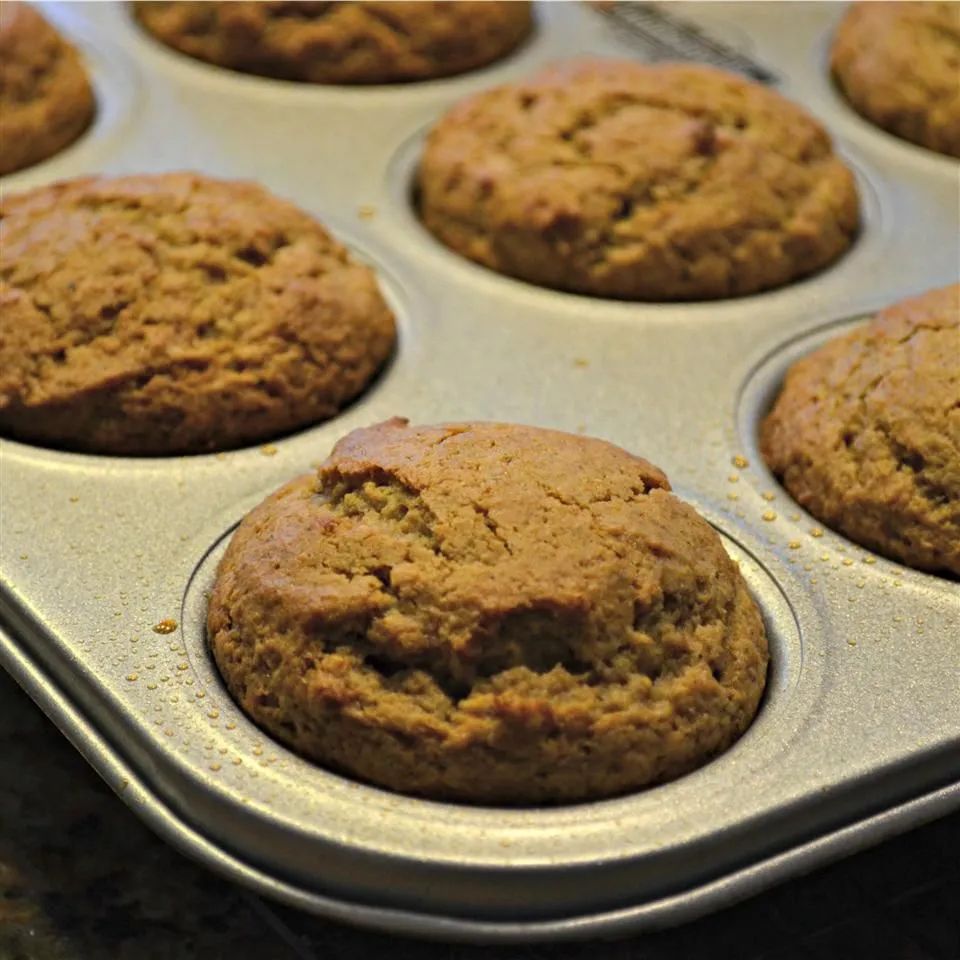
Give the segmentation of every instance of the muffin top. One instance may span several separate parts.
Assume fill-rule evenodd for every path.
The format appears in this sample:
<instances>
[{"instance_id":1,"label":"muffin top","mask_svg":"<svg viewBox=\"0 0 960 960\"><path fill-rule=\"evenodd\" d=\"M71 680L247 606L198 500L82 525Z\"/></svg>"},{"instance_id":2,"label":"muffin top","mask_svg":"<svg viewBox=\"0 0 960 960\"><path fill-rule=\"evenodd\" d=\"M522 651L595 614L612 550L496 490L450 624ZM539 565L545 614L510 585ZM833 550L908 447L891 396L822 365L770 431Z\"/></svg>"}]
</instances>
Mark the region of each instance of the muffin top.
<instances>
[{"instance_id":1,"label":"muffin top","mask_svg":"<svg viewBox=\"0 0 960 960\"><path fill-rule=\"evenodd\" d=\"M900 302L879 313L870 323L835 339L793 365L787 375L782 391L761 429L761 450L769 465L800 504L825 523L871 549L919 569L960 574L960 284Z\"/></svg>"},{"instance_id":2,"label":"muffin top","mask_svg":"<svg viewBox=\"0 0 960 960\"><path fill-rule=\"evenodd\" d=\"M163 42L192 57L238 71L303 82L327 84L369 84L423 80L469 71L504 56L526 38L532 27L531 3L496 0L445 0L441 2L352 2L140 2L134 12L145 28Z\"/></svg>"},{"instance_id":3,"label":"muffin top","mask_svg":"<svg viewBox=\"0 0 960 960\"><path fill-rule=\"evenodd\" d=\"M302 477L270 497L241 523L220 566L207 617L212 650L232 692L244 709L277 738L333 768L402 792L479 802L555 802L611 795L686 773L729 745L750 724L763 688L768 655L763 623L740 575L712 528L672 493L661 470L605 442L532 427L484 423L415 427L397 419L345 436L315 476Z\"/></svg>"},{"instance_id":4,"label":"muffin top","mask_svg":"<svg viewBox=\"0 0 960 960\"><path fill-rule=\"evenodd\" d=\"M842 91L857 111L894 135L944 154L960 157L960 2L863 2L852 4L837 30L831 53L832 72Z\"/></svg>"},{"instance_id":5,"label":"muffin top","mask_svg":"<svg viewBox=\"0 0 960 960\"><path fill-rule=\"evenodd\" d=\"M0 7L0 175L12 172L46 159L69 144L88 127L94 112L94 99L88 78L77 51L29 4L6 0Z\"/></svg>"},{"instance_id":6,"label":"muffin top","mask_svg":"<svg viewBox=\"0 0 960 960\"><path fill-rule=\"evenodd\" d=\"M589 60L557 65L526 81L479 93L451 109L428 136L418 175L421 215L427 227L454 250L498 271L549 287L607 297L644 300L708 299L747 294L785 283L830 264L848 248L859 226L859 203L852 173L834 153L826 130L803 110L767 88L716 69L686 64L647 65L617 60Z\"/></svg>"},{"instance_id":7,"label":"muffin top","mask_svg":"<svg viewBox=\"0 0 960 960\"><path fill-rule=\"evenodd\" d=\"M82 179L58 183L4 199L0 215L0 432L32 442L102 453L159 454L200 452L256 442L331 416L364 387L393 350L395 324L370 269L359 264L310 216L253 183L219 181L186 172L156 175Z\"/></svg>"}]
</instances>

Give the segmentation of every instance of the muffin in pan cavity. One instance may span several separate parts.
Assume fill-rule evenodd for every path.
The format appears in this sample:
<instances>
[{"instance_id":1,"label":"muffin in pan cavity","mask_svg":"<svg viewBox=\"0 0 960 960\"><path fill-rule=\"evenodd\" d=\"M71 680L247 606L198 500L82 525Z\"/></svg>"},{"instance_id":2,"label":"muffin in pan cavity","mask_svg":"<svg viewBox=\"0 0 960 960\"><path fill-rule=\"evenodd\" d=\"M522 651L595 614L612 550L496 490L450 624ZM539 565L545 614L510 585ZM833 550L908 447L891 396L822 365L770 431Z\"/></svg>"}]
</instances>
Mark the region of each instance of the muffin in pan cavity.
<instances>
[{"instance_id":1,"label":"muffin in pan cavity","mask_svg":"<svg viewBox=\"0 0 960 960\"><path fill-rule=\"evenodd\" d=\"M310 216L254 183L221 181L189 173L68 180L3 199L0 216L0 433L26 442L89 452L120 455L172 455L227 449L272 438L333 416L369 384L393 351L396 325L371 269L359 263Z\"/></svg>"},{"instance_id":2,"label":"muffin in pan cavity","mask_svg":"<svg viewBox=\"0 0 960 960\"><path fill-rule=\"evenodd\" d=\"M762 86L711 68L687 64L648 65L616 60L586 60L557 65L528 80L473 95L449 111L429 133L417 175L417 199L423 223L448 247L494 270L547 287L602 297L651 301L702 300L745 295L783 285L832 264L849 248L858 231L861 210L853 174L835 152L824 128L798 106Z\"/></svg>"},{"instance_id":3,"label":"muffin in pan cavity","mask_svg":"<svg viewBox=\"0 0 960 960\"><path fill-rule=\"evenodd\" d=\"M78 52L30 4L5 0L0 6L0 175L11 173L51 157L72 143L91 125L95 112L95 101L90 82Z\"/></svg>"},{"instance_id":4,"label":"muffin in pan cavity","mask_svg":"<svg viewBox=\"0 0 960 960\"><path fill-rule=\"evenodd\" d=\"M860 544L917 569L960 576L960 284L900 302L879 313L871 322L831 341L790 368L777 401L761 425L760 446L765 460L793 497L816 518Z\"/></svg>"},{"instance_id":5,"label":"muffin in pan cavity","mask_svg":"<svg viewBox=\"0 0 960 960\"><path fill-rule=\"evenodd\" d=\"M440 2L311 2L138 2L134 9L138 21L160 41L191 57L242 72L301 82L323 84L384 84L428 80L466 72L505 57L530 35L533 24L531 3L508 0L444 0Z\"/></svg>"},{"instance_id":6,"label":"muffin in pan cavity","mask_svg":"<svg viewBox=\"0 0 960 960\"><path fill-rule=\"evenodd\" d=\"M960 2L860 2L852 5L837 30L830 52L833 76L845 97L860 114L894 135L946 155L960 158Z\"/></svg>"},{"instance_id":7,"label":"muffin in pan cavity","mask_svg":"<svg viewBox=\"0 0 960 960\"><path fill-rule=\"evenodd\" d=\"M208 609L208 642L229 690L251 718L286 745L338 771L396 791L438 799L503 804L572 802L612 796L682 775L729 747L749 725L759 705L768 667L767 639L759 610L713 528L673 494L663 473L647 462L600 440L523 426L473 422L416 428L398 418L345 436L317 472L286 484L241 523L220 565Z\"/></svg>"}]
</instances>

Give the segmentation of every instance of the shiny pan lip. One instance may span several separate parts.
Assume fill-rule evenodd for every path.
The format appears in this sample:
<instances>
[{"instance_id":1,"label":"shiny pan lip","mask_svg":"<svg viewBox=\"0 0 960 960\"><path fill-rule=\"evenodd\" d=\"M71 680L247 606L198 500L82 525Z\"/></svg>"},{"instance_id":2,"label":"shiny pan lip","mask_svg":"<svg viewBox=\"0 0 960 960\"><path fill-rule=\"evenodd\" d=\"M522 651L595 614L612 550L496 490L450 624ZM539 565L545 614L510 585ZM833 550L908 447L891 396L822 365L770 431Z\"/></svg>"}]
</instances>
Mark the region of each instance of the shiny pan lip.
<instances>
[{"instance_id":1,"label":"shiny pan lip","mask_svg":"<svg viewBox=\"0 0 960 960\"><path fill-rule=\"evenodd\" d=\"M14 190L97 169L111 173L190 168L226 177L253 177L312 211L375 269L398 317L401 338L392 364L372 388L336 419L264 446L196 457L121 459L72 454L2 441L0 659L128 804L172 843L215 870L302 908L350 922L429 936L487 941L588 937L680 922L960 805L960 711L945 664L956 661L956 584L874 557L830 531L820 534L761 465L755 428L787 363L836 329L892 301L954 280L958 255L955 165L852 123L815 64L834 17L830 7L799 8L787 46L767 5L753 5L736 20L765 61L778 64L784 91L824 119L855 166L865 200L864 233L848 256L816 277L766 294L709 304L628 304L559 293L497 276L444 250L418 227L409 208L409 182L424 127L464 93L524 74L570 51L627 52L605 19L576 3L544 8L537 37L515 57L475 75L393 89L298 88L221 71L169 55L139 33L121 8L104 4L51 10L104 56L135 61L137 110L50 167L39 166L3 181ZM719 530L764 611L772 641L772 680L757 722L729 752L681 780L619 799L547 809L489 809L405 798L330 774L278 746L248 721L228 697L206 651L202 613L217 553L242 515L285 480L311 469L344 432L397 414L419 421L486 419L532 423L607 438L663 467L679 492ZM154 624L177 620L174 633L157 633ZM701 11L722 24L724 10Z\"/></svg>"}]
</instances>

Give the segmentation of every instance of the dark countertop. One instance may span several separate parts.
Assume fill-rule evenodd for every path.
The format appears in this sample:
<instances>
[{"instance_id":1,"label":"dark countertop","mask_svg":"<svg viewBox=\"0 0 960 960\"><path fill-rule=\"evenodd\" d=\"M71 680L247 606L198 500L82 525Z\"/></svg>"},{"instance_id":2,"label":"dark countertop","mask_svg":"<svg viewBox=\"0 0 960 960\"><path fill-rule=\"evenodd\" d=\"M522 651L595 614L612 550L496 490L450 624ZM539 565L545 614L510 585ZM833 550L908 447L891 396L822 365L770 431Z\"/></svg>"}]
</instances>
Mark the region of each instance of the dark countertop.
<instances>
[{"instance_id":1,"label":"dark countertop","mask_svg":"<svg viewBox=\"0 0 960 960\"><path fill-rule=\"evenodd\" d=\"M955 814L719 913L680 928L617 942L490 948L424 943L354 930L271 904L187 861L148 831L112 793L7 675L0 674L0 960L322 960L377 958L404 960L665 960L696 958L743 960L960 960L960 814Z\"/></svg>"}]
</instances>

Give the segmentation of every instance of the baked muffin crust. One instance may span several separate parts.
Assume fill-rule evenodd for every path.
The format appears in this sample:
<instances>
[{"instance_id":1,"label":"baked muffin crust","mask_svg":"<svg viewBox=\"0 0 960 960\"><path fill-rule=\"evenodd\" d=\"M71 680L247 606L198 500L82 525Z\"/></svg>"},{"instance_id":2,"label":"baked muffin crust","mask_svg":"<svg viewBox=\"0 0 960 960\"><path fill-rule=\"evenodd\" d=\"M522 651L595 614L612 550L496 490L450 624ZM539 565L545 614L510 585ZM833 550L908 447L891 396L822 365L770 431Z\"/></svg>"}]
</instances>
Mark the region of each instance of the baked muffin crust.
<instances>
[{"instance_id":1,"label":"baked muffin crust","mask_svg":"<svg viewBox=\"0 0 960 960\"><path fill-rule=\"evenodd\" d=\"M836 32L831 53L831 65L834 77L844 95L860 114L894 135L944 154L960 158L960 2L862 2L852 4Z\"/></svg>"},{"instance_id":2,"label":"baked muffin crust","mask_svg":"<svg viewBox=\"0 0 960 960\"><path fill-rule=\"evenodd\" d=\"M554 66L531 79L479 93L456 105L430 132L418 172L419 208L424 224L451 249L497 271L548 287L605 297L658 301L708 299L745 295L787 283L836 261L852 243L859 225L859 203L853 175L833 151L829 136L804 110L770 90L723 71L687 64L648 65L618 60L586 60Z\"/></svg>"},{"instance_id":3,"label":"baked muffin crust","mask_svg":"<svg viewBox=\"0 0 960 960\"><path fill-rule=\"evenodd\" d=\"M74 141L89 127L95 113L95 101L86 71L76 50L31 5L6 0L0 7L0 176L35 164L56 154Z\"/></svg>"},{"instance_id":4,"label":"baked muffin crust","mask_svg":"<svg viewBox=\"0 0 960 960\"><path fill-rule=\"evenodd\" d=\"M471 70L506 56L530 34L533 21L529 2L497 0L445 0L441 2L372 2L368 0L345 2L178 2L137 2L135 12L142 25L161 41L189 56L237 71L296 81L325 84L364 84L405 82L438 78Z\"/></svg>"},{"instance_id":5,"label":"baked muffin crust","mask_svg":"<svg viewBox=\"0 0 960 960\"><path fill-rule=\"evenodd\" d=\"M224 449L268 439L330 417L368 384L393 350L395 323L370 269L358 263L310 216L253 183L220 181L193 173L84 179L49 185L3 200L0 227L0 432L28 442L100 453L169 455Z\"/></svg>"},{"instance_id":6,"label":"baked muffin crust","mask_svg":"<svg viewBox=\"0 0 960 960\"><path fill-rule=\"evenodd\" d=\"M602 441L528 427L484 423L417 427L395 420L346 435L315 476L300 477L267 499L241 523L221 563L207 613L211 649L231 692L245 711L276 738L327 766L390 789L441 799L499 803L545 803L607 797L681 775L728 747L752 721L765 683L767 644L759 611L713 529L670 491L665 476L650 464Z\"/></svg>"},{"instance_id":7,"label":"baked muffin crust","mask_svg":"<svg viewBox=\"0 0 960 960\"><path fill-rule=\"evenodd\" d=\"M761 426L760 440L763 457L794 498L819 520L868 548L918 569L960 575L960 284L899 302L878 314L871 322L831 341L791 367L777 401Z\"/></svg>"}]
</instances>

